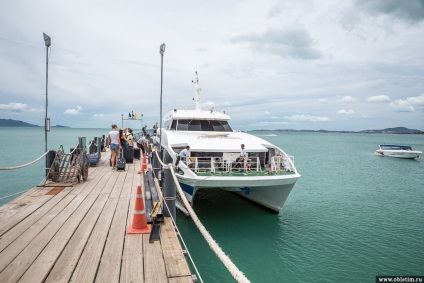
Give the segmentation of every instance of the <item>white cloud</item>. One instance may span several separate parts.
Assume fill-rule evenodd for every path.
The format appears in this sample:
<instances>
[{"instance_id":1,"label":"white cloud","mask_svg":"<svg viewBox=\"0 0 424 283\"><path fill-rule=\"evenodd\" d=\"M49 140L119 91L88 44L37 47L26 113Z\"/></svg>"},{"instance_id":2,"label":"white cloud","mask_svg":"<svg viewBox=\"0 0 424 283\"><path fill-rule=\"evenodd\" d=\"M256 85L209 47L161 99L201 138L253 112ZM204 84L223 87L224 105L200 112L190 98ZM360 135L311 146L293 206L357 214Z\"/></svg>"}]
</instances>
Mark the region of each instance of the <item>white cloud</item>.
<instances>
[{"instance_id":1,"label":"white cloud","mask_svg":"<svg viewBox=\"0 0 424 283\"><path fill-rule=\"evenodd\" d=\"M421 96L411 97L409 97L405 100L409 103L413 105L417 105L424 106L424 94L419 95Z\"/></svg>"},{"instance_id":2,"label":"white cloud","mask_svg":"<svg viewBox=\"0 0 424 283\"><path fill-rule=\"evenodd\" d=\"M207 102L202 103L202 107L205 109L209 109L213 107L216 107L216 104L215 103L211 101L207 101Z\"/></svg>"},{"instance_id":3,"label":"white cloud","mask_svg":"<svg viewBox=\"0 0 424 283\"><path fill-rule=\"evenodd\" d=\"M106 115L99 113L101 114L95 114L92 116L97 117L103 117Z\"/></svg>"},{"instance_id":4,"label":"white cloud","mask_svg":"<svg viewBox=\"0 0 424 283\"><path fill-rule=\"evenodd\" d=\"M68 115L78 115L82 112L83 108L82 107L77 105L75 109L67 109L67 110L63 112L63 114Z\"/></svg>"},{"instance_id":5,"label":"white cloud","mask_svg":"<svg viewBox=\"0 0 424 283\"><path fill-rule=\"evenodd\" d=\"M289 116L286 116L285 118L292 121L309 122L326 122L330 120L328 117L321 116L305 115L293 115Z\"/></svg>"},{"instance_id":6,"label":"white cloud","mask_svg":"<svg viewBox=\"0 0 424 283\"><path fill-rule=\"evenodd\" d=\"M36 113L44 112L45 110L46 109L32 108L28 110L31 112Z\"/></svg>"},{"instance_id":7,"label":"white cloud","mask_svg":"<svg viewBox=\"0 0 424 283\"><path fill-rule=\"evenodd\" d=\"M320 99L319 98L318 103L323 104L327 104L328 102L328 100L326 99Z\"/></svg>"},{"instance_id":8,"label":"white cloud","mask_svg":"<svg viewBox=\"0 0 424 283\"><path fill-rule=\"evenodd\" d=\"M372 96L367 98L366 101L371 102L388 102L390 101L390 97L386 95L378 95L376 96Z\"/></svg>"},{"instance_id":9,"label":"white cloud","mask_svg":"<svg viewBox=\"0 0 424 283\"><path fill-rule=\"evenodd\" d=\"M264 113L265 115L269 115L271 113L269 111L265 111Z\"/></svg>"},{"instance_id":10,"label":"white cloud","mask_svg":"<svg viewBox=\"0 0 424 283\"><path fill-rule=\"evenodd\" d=\"M349 115L356 113L352 110L347 110L341 109L343 110L340 110L336 113L340 114Z\"/></svg>"},{"instance_id":11,"label":"white cloud","mask_svg":"<svg viewBox=\"0 0 424 283\"><path fill-rule=\"evenodd\" d=\"M397 112L413 112L417 109L414 108L417 107L424 106L424 94L421 94L423 95L412 97L408 97L405 99L400 99L396 100L389 105L390 108Z\"/></svg>"},{"instance_id":12,"label":"white cloud","mask_svg":"<svg viewBox=\"0 0 424 283\"><path fill-rule=\"evenodd\" d=\"M357 103L358 101L357 99L351 96L345 96L338 101L342 102L353 103Z\"/></svg>"},{"instance_id":13,"label":"white cloud","mask_svg":"<svg viewBox=\"0 0 424 283\"><path fill-rule=\"evenodd\" d=\"M5 104L0 104L0 110L8 111L13 112L22 112L26 111L27 107L27 104L19 103L11 102L13 103Z\"/></svg>"},{"instance_id":14,"label":"white cloud","mask_svg":"<svg viewBox=\"0 0 424 283\"><path fill-rule=\"evenodd\" d=\"M415 111L415 108L409 103L405 100L398 99L400 100L396 100L389 105L392 110L399 112L411 112Z\"/></svg>"}]
</instances>

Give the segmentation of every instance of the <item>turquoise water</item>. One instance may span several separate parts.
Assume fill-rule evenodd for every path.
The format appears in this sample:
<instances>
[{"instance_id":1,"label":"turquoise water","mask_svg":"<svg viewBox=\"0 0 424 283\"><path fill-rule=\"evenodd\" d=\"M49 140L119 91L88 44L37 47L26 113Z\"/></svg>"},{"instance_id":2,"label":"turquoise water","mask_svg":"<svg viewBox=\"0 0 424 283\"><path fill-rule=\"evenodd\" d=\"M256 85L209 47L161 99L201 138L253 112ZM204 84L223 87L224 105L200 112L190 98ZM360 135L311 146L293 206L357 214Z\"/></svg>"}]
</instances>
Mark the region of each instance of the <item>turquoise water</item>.
<instances>
[{"instance_id":1,"label":"turquoise water","mask_svg":"<svg viewBox=\"0 0 424 283\"><path fill-rule=\"evenodd\" d=\"M253 282L375 282L375 275L424 275L424 160L408 160L384 158L373 155L380 143L407 144L418 150L424 150L424 135L343 134L335 133L293 133L255 132L254 134L272 142L294 156L297 169L302 176L295 186L280 214L275 215L231 193L219 191L210 195L199 192L195 200L195 211L213 237L238 267ZM230 274L211 251L191 220L177 212L177 223L199 270L204 282L234 282ZM0 167L11 166L26 163L40 156L44 150L44 129L22 128L1 128L2 132L8 132L15 142L2 138L0 142L1 154ZM43 161L26 169L11 171L0 171L1 184L0 197L11 193L30 188L42 180ZM49 148L55 149L62 143L67 150L75 145L78 136L86 136L88 140L95 136L107 133L109 129L52 129L49 138Z\"/></svg>"},{"instance_id":2,"label":"turquoise water","mask_svg":"<svg viewBox=\"0 0 424 283\"><path fill-rule=\"evenodd\" d=\"M379 143L408 144L417 149L424 150L424 136L398 135L318 133L286 133L256 132L255 134L278 145L288 153L294 155L297 168L302 176L297 183L279 215L273 215L235 195L224 192L216 193L212 199L200 193L195 200L195 210L204 224L223 249L252 282L375 282L375 275L424 275L424 160L404 160L383 158L373 155ZM180 214L177 222L184 237L191 238L189 249L194 258L205 282L234 282L230 275L207 247L191 221Z\"/></svg>"},{"instance_id":3,"label":"turquoise water","mask_svg":"<svg viewBox=\"0 0 424 283\"><path fill-rule=\"evenodd\" d=\"M0 167L11 167L26 164L40 157L45 152L45 136L43 127L31 128L20 128L0 127L2 135L0 142ZM27 167L18 170L0 171L0 198L19 192L27 190L39 184L43 179L45 175L45 158ZM61 144L68 153L70 148L74 148L78 140L78 137L86 137L87 143L96 136L107 135L110 129L86 129L56 128L52 127L48 135L48 149L52 149L57 151ZM0 205L8 202L18 196L13 196L12 198L0 199Z\"/></svg>"}]
</instances>

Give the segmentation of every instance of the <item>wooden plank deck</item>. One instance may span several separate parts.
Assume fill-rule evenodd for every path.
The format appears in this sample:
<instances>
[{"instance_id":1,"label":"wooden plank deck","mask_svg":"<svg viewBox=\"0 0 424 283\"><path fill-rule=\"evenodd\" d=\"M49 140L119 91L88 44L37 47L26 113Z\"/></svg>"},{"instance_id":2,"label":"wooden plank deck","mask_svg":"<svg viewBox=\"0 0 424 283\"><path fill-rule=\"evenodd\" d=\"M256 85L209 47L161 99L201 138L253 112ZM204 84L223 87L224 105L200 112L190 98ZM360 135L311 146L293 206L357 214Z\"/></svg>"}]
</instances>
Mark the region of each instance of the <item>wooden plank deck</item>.
<instances>
[{"instance_id":1,"label":"wooden plank deck","mask_svg":"<svg viewBox=\"0 0 424 283\"><path fill-rule=\"evenodd\" d=\"M131 224L137 186L142 184L143 175L136 174L140 167L140 161L135 159L133 164L127 164L125 171L112 170L109 164L110 152L104 153L96 168L90 166L88 180L73 186L61 184L56 187L36 187L10 202L0 207L0 282L152 282L192 282L190 270L181 248L171 220L167 218L161 228L160 240L149 244L149 235L126 234L127 227Z\"/></svg>"}]
</instances>

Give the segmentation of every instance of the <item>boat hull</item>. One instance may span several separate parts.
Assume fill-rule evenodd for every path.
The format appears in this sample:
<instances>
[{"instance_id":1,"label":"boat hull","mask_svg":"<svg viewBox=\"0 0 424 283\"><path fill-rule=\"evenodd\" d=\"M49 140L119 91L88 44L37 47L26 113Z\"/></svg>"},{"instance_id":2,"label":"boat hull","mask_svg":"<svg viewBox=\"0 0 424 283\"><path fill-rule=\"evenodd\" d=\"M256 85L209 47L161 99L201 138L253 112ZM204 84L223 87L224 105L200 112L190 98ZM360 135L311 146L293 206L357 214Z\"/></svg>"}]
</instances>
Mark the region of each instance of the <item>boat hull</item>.
<instances>
[{"instance_id":1,"label":"boat hull","mask_svg":"<svg viewBox=\"0 0 424 283\"><path fill-rule=\"evenodd\" d=\"M420 158L420 156L421 152L417 151L413 151L397 150L376 150L375 154L379 156L386 157L398 158L411 159Z\"/></svg>"},{"instance_id":2,"label":"boat hull","mask_svg":"<svg viewBox=\"0 0 424 283\"><path fill-rule=\"evenodd\" d=\"M221 189L233 192L249 200L267 208L276 213L280 212L292 189L300 175L298 174L294 174L289 176L272 176L264 178L246 177L212 177L207 179L203 178L198 180L182 176L178 176L179 181L184 192L189 201L193 204L193 200L196 193L200 188L203 191Z\"/></svg>"}]
</instances>

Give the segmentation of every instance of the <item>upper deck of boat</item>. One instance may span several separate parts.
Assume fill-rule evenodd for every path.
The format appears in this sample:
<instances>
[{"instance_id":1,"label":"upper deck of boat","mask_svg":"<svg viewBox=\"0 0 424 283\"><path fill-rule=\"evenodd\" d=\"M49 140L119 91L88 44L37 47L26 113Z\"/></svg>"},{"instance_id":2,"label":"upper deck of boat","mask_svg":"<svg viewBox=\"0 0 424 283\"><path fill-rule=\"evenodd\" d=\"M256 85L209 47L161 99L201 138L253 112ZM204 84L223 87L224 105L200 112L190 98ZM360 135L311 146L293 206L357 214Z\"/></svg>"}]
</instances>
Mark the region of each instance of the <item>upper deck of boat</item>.
<instances>
[{"instance_id":1,"label":"upper deck of boat","mask_svg":"<svg viewBox=\"0 0 424 283\"><path fill-rule=\"evenodd\" d=\"M191 273L170 219L166 217L160 232L160 240L149 243L149 234L125 234L132 221L137 186L143 183L143 175L137 174L140 167L140 161L135 159L133 164L127 164L125 171L112 170L109 164L110 152L104 153L97 167L90 167L87 181L71 186L59 184L55 187L35 187L16 199L0 207L0 282L192 282Z\"/></svg>"}]
</instances>

